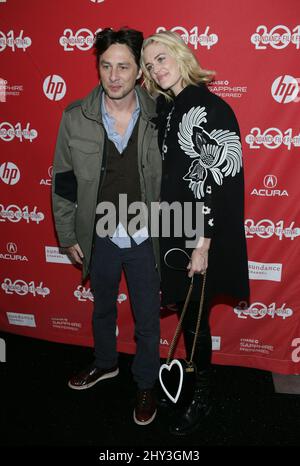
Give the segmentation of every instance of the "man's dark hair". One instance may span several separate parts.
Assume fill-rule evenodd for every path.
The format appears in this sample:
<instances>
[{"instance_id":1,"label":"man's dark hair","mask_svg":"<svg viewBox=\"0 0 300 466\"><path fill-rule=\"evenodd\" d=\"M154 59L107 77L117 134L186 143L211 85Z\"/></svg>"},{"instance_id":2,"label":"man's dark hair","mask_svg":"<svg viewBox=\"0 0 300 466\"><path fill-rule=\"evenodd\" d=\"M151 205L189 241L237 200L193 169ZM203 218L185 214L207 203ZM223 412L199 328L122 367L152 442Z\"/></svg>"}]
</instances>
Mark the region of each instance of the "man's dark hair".
<instances>
[{"instance_id":1,"label":"man's dark hair","mask_svg":"<svg viewBox=\"0 0 300 466\"><path fill-rule=\"evenodd\" d=\"M122 44L126 45L131 51L136 63L139 68L140 66L140 61L141 49L143 41L143 33L139 31L133 29L123 28L117 31L116 31L111 28L107 28L97 33L95 37L94 47L97 60L97 66L99 66L100 57L111 45L116 44Z\"/></svg>"}]
</instances>

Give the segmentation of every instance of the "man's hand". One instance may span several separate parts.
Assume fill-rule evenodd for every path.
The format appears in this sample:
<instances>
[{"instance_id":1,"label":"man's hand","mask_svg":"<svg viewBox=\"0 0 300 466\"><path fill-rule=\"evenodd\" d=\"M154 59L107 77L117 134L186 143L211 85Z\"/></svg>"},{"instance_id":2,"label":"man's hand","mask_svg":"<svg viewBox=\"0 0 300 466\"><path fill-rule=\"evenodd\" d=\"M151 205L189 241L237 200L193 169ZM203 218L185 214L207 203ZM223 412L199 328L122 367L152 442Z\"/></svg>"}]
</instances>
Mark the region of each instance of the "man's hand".
<instances>
[{"instance_id":1,"label":"man's hand","mask_svg":"<svg viewBox=\"0 0 300 466\"><path fill-rule=\"evenodd\" d=\"M76 263L81 264L82 264L82 260L84 256L82 251L78 243L74 245L66 248L66 251L67 253Z\"/></svg>"}]
</instances>

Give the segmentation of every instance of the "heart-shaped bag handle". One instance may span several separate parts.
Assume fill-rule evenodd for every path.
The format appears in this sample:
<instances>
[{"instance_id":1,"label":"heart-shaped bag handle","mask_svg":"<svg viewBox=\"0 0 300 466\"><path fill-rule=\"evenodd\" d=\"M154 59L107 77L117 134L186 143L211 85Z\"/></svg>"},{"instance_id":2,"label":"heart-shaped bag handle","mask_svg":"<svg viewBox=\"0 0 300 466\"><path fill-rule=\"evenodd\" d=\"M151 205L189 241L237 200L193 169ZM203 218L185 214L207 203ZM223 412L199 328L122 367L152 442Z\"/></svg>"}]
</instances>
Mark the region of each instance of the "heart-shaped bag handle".
<instances>
[{"instance_id":1,"label":"heart-shaped bag handle","mask_svg":"<svg viewBox=\"0 0 300 466\"><path fill-rule=\"evenodd\" d=\"M184 304L182 312L178 323L170 346L166 363L168 365L173 357L180 333L182 329L182 324L190 299L193 287L194 280L194 276L192 276L186 298ZM203 278L201 292L198 315L196 324L195 333L192 349L189 361L187 361L187 365L193 370L193 359L198 335L200 326L202 312L203 308L205 287L206 279L206 271L203 275ZM164 257L165 264L172 269L183 270L187 269L180 269L176 267L171 266L167 261L167 255L171 252L175 251L180 251L186 255L190 259L189 255L183 250L178 248L175 248L168 250Z\"/></svg>"},{"instance_id":2,"label":"heart-shaped bag handle","mask_svg":"<svg viewBox=\"0 0 300 466\"><path fill-rule=\"evenodd\" d=\"M173 403L177 402L181 393L183 384L184 372L194 372L195 369L193 363L193 359L198 335L199 331L203 307L206 278L206 273L204 273L203 278L199 308L192 349L189 361L186 361L186 365L184 369L182 364L178 359L173 359L174 353L182 327L182 323L189 303L193 287L194 277L192 276L182 312L178 323L170 346L166 363L161 365L159 372L159 378L161 386L164 391ZM175 396L172 396L165 385L162 379L162 374L163 370L170 371L175 364L179 367L180 375L179 384ZM186 252L177 248L173 248L166 253L164 259L167 266L174 269L187 271L185 269L171 266L166 260L169 253L175 250L183 252L190 260L190 258Z\"/></svg>"}]
</instances>

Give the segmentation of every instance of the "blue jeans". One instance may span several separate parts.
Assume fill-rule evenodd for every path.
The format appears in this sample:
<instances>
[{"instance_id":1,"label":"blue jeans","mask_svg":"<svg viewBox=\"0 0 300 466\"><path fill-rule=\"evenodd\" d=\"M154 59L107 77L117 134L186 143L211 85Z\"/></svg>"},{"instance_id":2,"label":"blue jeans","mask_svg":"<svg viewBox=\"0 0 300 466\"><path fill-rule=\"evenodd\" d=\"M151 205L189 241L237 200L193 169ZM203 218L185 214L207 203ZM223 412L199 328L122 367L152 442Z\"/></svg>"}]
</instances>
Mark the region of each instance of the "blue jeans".
<instances>
[{"instance_id":1,"label":"blue jeans","mask_svg":"<svg viewBox=\"0 0 300 466\"><path fill-rule=\"evenodd\" d=\"M93 330L95 349L95 365L100 368L110 368L117 364L118 357L116 339L117 306L116 306L122 269L125 273L135 322L135 335L137 348L132 365L132 372L139 389L145 389L152 388L158 377L160 362L159 350L160 338L160 282L150 238L139 245L134 245L130 248L120 248L111 242L109 238L101 238L97 236L95 240L95 245L93 250L90 273L92 290L94 295Z\"/></svg>"}]
</instances>

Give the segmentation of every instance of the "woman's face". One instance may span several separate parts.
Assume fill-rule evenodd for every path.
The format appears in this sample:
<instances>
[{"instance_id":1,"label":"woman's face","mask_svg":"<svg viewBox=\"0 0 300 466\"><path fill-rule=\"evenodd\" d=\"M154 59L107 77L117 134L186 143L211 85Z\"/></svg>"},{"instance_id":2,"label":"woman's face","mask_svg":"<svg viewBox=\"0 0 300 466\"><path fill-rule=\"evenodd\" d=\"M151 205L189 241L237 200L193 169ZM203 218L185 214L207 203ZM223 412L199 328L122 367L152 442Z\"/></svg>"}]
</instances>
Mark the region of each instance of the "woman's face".
<instances>
[{"instance_id":1,"label":"woman's face","mask_svg":"<svg viewBox=\"0 0 300 466\"><path fill-rule=\"evenodd\" d=\"M168 47L163 44L156 42L151 42L144 50L144 60L145 66L151 77L159 87L165 90L172 90L175 95L178 95L183 88L182 83L182 78L177 61L170 53Z\"/></svg>"}]
</instances>

